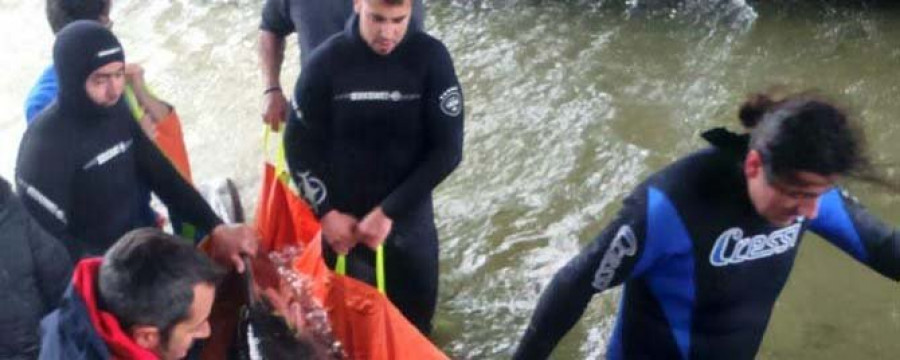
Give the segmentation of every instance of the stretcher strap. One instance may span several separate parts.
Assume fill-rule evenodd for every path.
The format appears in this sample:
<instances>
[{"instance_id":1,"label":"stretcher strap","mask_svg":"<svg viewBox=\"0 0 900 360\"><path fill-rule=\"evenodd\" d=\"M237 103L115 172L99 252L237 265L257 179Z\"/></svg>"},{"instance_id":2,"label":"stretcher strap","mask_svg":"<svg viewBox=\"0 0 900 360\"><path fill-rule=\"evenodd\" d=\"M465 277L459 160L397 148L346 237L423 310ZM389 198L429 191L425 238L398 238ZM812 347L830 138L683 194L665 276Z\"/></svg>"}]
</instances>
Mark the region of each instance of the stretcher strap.
<instances>
[{"instance_id":1,"label":"stretcher strap","mask_svg":"<svg viewBox=\"0 0 900 360\"><path fill-rule=\"evenodd\" d=\"M283 142L283 136L277 147L274 160L275 175L278 179L286 182L290 182L290 178L287 167L286 158ZM381 294L386 294L384 263L384 256L383 245L379 245L376 250L376 287ZM346 275L346 256L340 254L335 265L335 272L340 275ZM269 126L264 126L264 152L268 157L269 151L269 139L272 132Z\"/></svg>"},{"instance_id":2,"label":"stretcher strap","mask_svg":"<svg viewBox=\"0 0 900 360\"><path fill-rule=\"evenodd\" d=\"M383 245L379 245L376 250L376 270L376 286L379 292L386 295L385 283L384 256ZM338 255L335 267L335 272L339 275L346 275L346 255Z\"/></svg>"}]
</instances>

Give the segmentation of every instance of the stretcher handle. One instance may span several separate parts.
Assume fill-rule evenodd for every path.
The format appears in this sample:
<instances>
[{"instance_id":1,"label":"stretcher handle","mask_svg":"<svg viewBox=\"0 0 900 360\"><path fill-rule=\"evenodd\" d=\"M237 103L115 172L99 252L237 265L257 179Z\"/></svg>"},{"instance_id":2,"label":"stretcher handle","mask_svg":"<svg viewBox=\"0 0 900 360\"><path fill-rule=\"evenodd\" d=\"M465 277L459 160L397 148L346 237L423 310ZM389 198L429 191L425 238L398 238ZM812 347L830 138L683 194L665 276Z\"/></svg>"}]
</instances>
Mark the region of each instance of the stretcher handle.
<instances>
[{"instance_id":1,"label":"stretcher handle","mask_svg":"<svg viewBox=\"0 0 900 360\"><path fill-rule=\"evenodd\" d=\"M385 282L384 257L383 244L376 248L376 286L379 292L386 295ZM340 275L346 275L346 255L338 255L335 267L335 272Z\"/></svg>"}]
</instances>

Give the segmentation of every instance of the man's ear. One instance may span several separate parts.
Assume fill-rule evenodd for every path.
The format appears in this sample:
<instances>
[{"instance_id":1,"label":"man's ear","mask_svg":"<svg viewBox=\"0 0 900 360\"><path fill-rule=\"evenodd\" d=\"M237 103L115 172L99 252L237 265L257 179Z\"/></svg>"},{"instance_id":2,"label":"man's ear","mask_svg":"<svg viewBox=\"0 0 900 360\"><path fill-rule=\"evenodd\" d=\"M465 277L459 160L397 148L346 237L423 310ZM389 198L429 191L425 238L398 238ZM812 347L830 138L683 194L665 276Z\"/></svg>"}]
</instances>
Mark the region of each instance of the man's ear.
<instances>
[{"instance_id":1,"label":"man's ear","mask_svg":"<svg viewBox=\"0 0 900 360\"><path fill-rule=\"evenodd\" d=\"M159 347L160 343L160 333L157 327L145 325L136 325L131 328L131 337L136 344L141 347L148 350L153 350Z\"/></svg>"},{"instance_id":2,"label":"man's ear","mask_svg":"<svg viewBox=\"0 0 900 360\"><path fill-rule=\"evenodd\" d=\"M361 2L365 0L353 0L353 5L354 11L355 13L360 14L361 8L360 10L361 4Z\"/></svg>"},{"instance_id":3,"label":"man's ear","mask_svg":"<svg viewBox=\"0 0 900 360\"><path fill-rule=\"evenodd\" d=\"M761 156L757 150L753 150L751 149L748 153L745 159L743 169L745 175L747 179L751 179L757 177L764 171L763 164Z\"/></svg>"}]
</instances>

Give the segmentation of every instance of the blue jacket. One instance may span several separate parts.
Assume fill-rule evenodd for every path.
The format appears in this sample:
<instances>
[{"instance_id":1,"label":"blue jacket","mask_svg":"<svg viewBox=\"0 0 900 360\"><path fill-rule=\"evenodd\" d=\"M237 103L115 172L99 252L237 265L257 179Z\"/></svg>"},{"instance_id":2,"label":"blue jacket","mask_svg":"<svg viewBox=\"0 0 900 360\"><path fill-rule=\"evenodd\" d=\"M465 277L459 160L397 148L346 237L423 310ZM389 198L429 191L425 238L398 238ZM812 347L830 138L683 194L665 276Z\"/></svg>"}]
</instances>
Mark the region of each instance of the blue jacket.
<instances>
[{"instance_id":1,"label":"blue jacket","mask_svg":"<svg viewBox=\"0 0 900 360\"><path fill-rule=\"evenodd\" d=\"M55 100L58 92L58 80L52 63L46 68L30 91L25 101L25 107L26 123L30 125L36 116L51 103Z\"/></svg>"}]
</instances>

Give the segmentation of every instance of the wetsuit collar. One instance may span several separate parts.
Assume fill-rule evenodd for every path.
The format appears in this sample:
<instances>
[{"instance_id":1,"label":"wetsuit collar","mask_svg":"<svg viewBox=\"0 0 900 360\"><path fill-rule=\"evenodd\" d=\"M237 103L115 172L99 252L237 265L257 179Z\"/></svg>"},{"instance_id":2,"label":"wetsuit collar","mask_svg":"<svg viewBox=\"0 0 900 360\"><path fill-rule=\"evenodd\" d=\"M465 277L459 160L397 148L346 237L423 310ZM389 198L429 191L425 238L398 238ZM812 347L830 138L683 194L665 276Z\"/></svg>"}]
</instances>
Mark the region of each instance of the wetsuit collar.
<instances>
[{"instance_id":1,"label":"wetsuit collar","mask_svg":"<svg viewBox=\"0 0 900 360\"><path fill-rule=\"evenodd\" d=\"M705 130L701 135L706 141L717 148L721 149L739 157L742 158L747 154L749 147L749 142L750 138L749 134L738 134L721 127Z\"/></svg>"},{"instance_id":2,"label":"wetsuit collar","mask_svg":"<svg viewBox=\"0 0 900 360\"><path fill-rule=\"evenodd\" d=\"M107 108L93 102L88 95L84 85L92 72L103 66L117 61L124 62L124 51L120 43L110 31L95 21L81 20L72 23L63 28L57 35L53 50L54 66L59 83L58 102L63 114L80 118L108 117L114 107Z\"/></svg>"},{"instance_id":3,"label":"wetsuit collar","mask_svg":"<svg viewBox=\"0 0 900 360\"><path fill-rule=\"evenodd\" d=\"M344 31L347 36L366 48L371 54L386 58L392 56L403 48L413 33L419 31L412 26L412 22L407 26L409 26L403 38L397 45L397 47L390 53L386 55L382 55L377 53L371 49L362 37L360 31L360 16L358 13L354 13L347 21Z\"/></svg>"}]
</instances>

